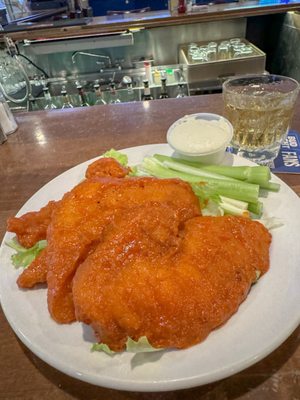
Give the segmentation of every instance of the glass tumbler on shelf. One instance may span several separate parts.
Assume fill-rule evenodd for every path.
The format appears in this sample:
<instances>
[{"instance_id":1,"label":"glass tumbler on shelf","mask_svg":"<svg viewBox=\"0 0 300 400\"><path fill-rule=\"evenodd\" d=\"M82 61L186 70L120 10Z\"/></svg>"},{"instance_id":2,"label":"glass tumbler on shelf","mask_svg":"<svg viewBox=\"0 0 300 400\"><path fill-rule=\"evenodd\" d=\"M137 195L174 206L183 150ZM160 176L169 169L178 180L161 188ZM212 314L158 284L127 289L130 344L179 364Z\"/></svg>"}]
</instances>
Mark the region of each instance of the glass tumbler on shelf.
<instances>
[{"instance_id":1,"label":"glass tumbler on shelf","mask_svg":"<svg viewBox=\"0 0 300 400\"><path fill-rule=\"evenodd\" d=\"M197 53L193 54L192 59L193 62L198 63L208 62L207 53L203 51L198 51Z\"/></svg>"},{"instance_id":2,"label":"glass tumbler on shelf","mask_svg":"<svg viewBox=\"0 0 300 400\"><path fill-rule=\"evenodd\" d=\"M242 49L242 52L244 56L249 56L253 54L253 50L252 46L248 45L246 46Z\"/></svg>"},{"instance_id":3,"label":"glass tumbler on shelf","mask_svg":"<svg viewBox=\"0 0 300 400\"><path fill-rule=\"evenodd\" d=\"M188 60L191 62L193 58L193 54L194 55L198 53L199 49L196 43L190 43L188 47Z\"/></svg>"},{"instance_id":4,"label":"glass tumbler on shelf","mask_svg":"<svg viewBox=\"0 0 300 400\"><path fill-rule=\"evenodd\" d=\"M231 56L235 58L236 58L241 55L243 51L246 47L247 46L243 43L236 43L238 44L233 44L231 47Z\"/></svg>"},{"instance_id":5,"label":"glass tumbler on shelf","mask_svg":"<svg viewBox=\"0 0 300 400\"><path fill-rule=\"evenodd\" d=\"M231 38L229 41L230 45L235 46L233 45L239 44L241 43L241 39L239 38Z\"/></svg>"},{"instance_id":6,"label":"glass tumbler on shelf","mask_svg":"<svg viewBox=\"0 0 300 400\"><path fill-rule=\"evenodd\" d=\"M217 56L219 60L229 59L231 55L230 48L230 46L226 43L221 43L218 47L218 54Z\"/></svg>"},{"instance_id":7,"label":"glass tumbler on shelf","mask_svg":"<svg viewBox=\"0 0 300 400\"><path fill-rule=\"evenodd\" d=\"M252 161L263 165L272 166L274 160L277 156L281 146L287 135L299 90L299 83L295 80L288 77L275 75L248 75L229 79L223 83L224 116L230 121L233 126L234 130L232 145L233 152Z\"/></svg>"},{"instance_id":8,"label":"glass tumbler on shelf","mask_svg":"<svg viewBox=\"0 0 300 400\"><path fill-rule=\"evenodd\" d=\"M216 49L216 51L218 46L217 42L210 42L207 44L207 48L210 49Z\"/></svg>"},{"instance_id":9,"label":"glass tumbler on shelf","mask_svg":"<svg viewBox=\"0 0 300 400\"><path fill-rule=\"evenodd\" d=\"M215 48L208 48L207 53L206 51L206 56L208 61L215 61L217 58L217 49Z\"/></svg>"}]
</instances>

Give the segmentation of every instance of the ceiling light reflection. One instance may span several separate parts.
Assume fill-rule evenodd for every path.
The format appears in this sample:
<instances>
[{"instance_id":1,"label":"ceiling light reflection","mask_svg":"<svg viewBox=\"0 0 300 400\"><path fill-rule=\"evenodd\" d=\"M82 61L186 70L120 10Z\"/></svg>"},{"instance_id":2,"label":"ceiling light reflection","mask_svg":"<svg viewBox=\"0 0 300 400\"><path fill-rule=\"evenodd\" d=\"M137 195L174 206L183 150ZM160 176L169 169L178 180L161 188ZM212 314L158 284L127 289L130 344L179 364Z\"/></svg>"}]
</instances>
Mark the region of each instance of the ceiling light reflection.
<instances>
[{"instance_id":1,"label":"ceiling light reflection","mask_svg":"<svg viewBox=\"0 0 300 400\"><path fill-rule=\"evenodd\" d=\"M43 132L40 128L37 128L35 131L35 136L38 143L38 144L43 145L47 144L47 141L45 136Z\"/></svg>"},{"instance_id":2,"label":"ceiling light reflection","mask_svg":"<svg viewBox=\"0 0 300 400\"><path fill-rule=\"evenodd\" d=\"M149 101L144 101L142 102L144 109L147 109L145 110L149 109L150 106Z\"/></svg>"}]
</instances>

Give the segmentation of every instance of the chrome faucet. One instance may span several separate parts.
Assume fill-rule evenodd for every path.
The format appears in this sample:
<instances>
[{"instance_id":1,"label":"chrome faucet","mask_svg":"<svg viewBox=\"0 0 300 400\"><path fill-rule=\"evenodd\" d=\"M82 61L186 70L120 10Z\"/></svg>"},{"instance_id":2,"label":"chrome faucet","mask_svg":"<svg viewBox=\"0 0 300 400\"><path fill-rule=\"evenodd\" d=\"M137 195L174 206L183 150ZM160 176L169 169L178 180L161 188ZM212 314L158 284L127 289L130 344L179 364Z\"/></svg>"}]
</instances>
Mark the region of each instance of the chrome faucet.
<instances>
[{"instance_id":1,"label":"chrome faucet","mask_svg":"<svg viewBox=\"0 0 300 400\"><path fill-rule=\"evenodd\" d=\"M101 55L96 54L92 53L77 51L75 51L72 55L72 62L75 63L75 58L78 54L79 55L92 57L104 59L108 61L108 67L111 68L112 66L111 58L109 56Z\"/></svg>"}]
</instances>

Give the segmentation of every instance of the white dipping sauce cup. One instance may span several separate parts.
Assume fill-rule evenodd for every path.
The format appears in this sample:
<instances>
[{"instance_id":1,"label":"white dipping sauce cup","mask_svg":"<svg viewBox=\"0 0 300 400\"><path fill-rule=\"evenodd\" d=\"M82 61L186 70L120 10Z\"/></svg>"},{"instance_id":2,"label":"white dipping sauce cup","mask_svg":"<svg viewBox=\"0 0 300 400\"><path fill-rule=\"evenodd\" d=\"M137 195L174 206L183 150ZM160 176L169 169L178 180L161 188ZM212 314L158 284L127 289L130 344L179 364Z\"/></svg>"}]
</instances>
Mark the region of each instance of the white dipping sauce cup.
<instances>
[{"instance_id":1,"label":"white dipping sauce cup","mask_svg":"<svg viewBox=\"0 0 300 400\"><path fill-rule=\"evenodd\" d=\"M233 137L233 128L230 122L225 118L219 115L210 113L195 113L197 114L186 115L173 123L168 130L167 135L167 141L179 157L191 161L195 161L207 164L217 164L221 163L225 155L226 149Z\"/></svg>"}]
</instances>

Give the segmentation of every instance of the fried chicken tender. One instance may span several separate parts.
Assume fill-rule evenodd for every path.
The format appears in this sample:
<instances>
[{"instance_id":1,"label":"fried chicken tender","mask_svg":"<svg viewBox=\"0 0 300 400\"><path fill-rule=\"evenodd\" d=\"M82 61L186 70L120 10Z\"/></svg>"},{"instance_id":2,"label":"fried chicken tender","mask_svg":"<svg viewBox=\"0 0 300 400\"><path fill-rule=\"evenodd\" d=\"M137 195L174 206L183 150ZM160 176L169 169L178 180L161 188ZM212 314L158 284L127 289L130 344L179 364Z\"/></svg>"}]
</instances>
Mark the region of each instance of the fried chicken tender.
<instances>
[{"instance_id":1,"label":"fried chicken tender","mask_svg":"<svg viewBox=\"0 0 300 400\"><path fill-rule=\"evenodd\" d=\"M52 217L47 234L47 260L48 308L53 319L61 323L68 323L75 320L75 316L72 292L72 281L77 268L95 249L101 241L106 228L111 224L118 213L122 213L131 208L142 205L149 206L149 213L151 209L150 205L154 202L165 204L170 206L176 210L180 223L200 214L199 203L190 186L182 181L177 179L135 178L120 179L116 178L96 178L84 181L64 196Z\"/></svg>"},{"instance_id":2,"label":"fried chicken tender","mask_svg":"<svg viewBox=\"0 0 300 400\"><path fill-rule=\"evenodd\" d=\"M30 212L18 218L15 217L8 219L7 230L16 233L19 243L25 247L28 248L32 246L38 241L46 238L48 227L51 221L52 214L59 202L50 201L47 205L37 212ZM86 179L92 179L96 177L115 177L120 178L124 177L129 173L130 169L122 166L119 162L112 158L100 158L88 166L86 173ZM46 254L33 262L20 276L17 282L20 288L31 288L36 284L46 282L47 272Z\"/></svg>"},{"instance_id":3,"label":"fried chicken tender","mask_svg":"<svg viewBox=\"0 0 300 400\"><path fill-rule=\"evenodd\" d=\"M47 248L44 248L40 253L31 263L19 276L17 280L17 283L20 288L28 289L32 288L37 284L42 283L46 283L47 275Z\"/></svg>"},{"instance_id":4,"label":"fried chicken tender","mask_svg":"<svg viewBox=\"0 0 300 400\"><path fill-rule=\"evenodd\" d=\"M243 218L229 216L221 217L196 217L188 219L183 225L176 209L167 205L156 204L149 208L142 205L117 216L106 232L102 241L77 269L72 285L73 295L77 319L91 325L95 331L98 340L108 345L113 350L118 351L122 350L128 337L138 340L142 336L146 336L153 346L159 348L184 348L203 341L211 331L225 322L238 308L247 295L251 286L256 280L256 272L265 273L269 267L269 251L271 236L262 224Z\"/></svg>"},{"instance_id":5,"label":"fried chicken tender","mask_svg":"<svg viewBox=\"0 0 300 400\"><path fill-rule=\"evenodd\" d=\"M122 166L119 162L114 159L109 157L104 157L106 158L101 158L97 160L88 166L85 177L88 179L98 177L111 177L122 178L126 176L130 172L130 168Z\"/></svg>"},{"instance_id":6,"label":"fried chicken tender","mask_svg":"<svg viewBox=\"0 0 300 400\"><path fill-rule=\"evenodd\" d=\"M17 238L19 243L26 248L30 248L37 242L40 240L46 239L46 235L48 226L51 220L52 214L56 206L57 202L51 200L46 206L35 212L29 212L20 217L12 217L8 219L7 224L7 231L16 233Z\"/></svg>"},{"instance_id":7,"label":"fried chicken tender","mask_svg":"<svg viewBox=\"0 0 300 400\"><path fill-rule=\"evenodd\" d=\"M30 248L37 242L40 240L46 239L47 229L51 220L52 213L54 210L58 202L54 201L50 201L46 206L35 212L29 212L20 217L12 217L7 220L7 231L15 233L20 244L26 248ZM123 167L118 161L112 158L105 158L105 157L97 160L89 165L85 174L87 179L92 179L96 177L110 177L123 178L130 172L130 168Z\"/></svg>"}]
</instances>

